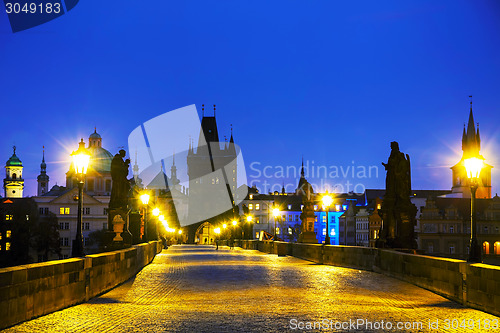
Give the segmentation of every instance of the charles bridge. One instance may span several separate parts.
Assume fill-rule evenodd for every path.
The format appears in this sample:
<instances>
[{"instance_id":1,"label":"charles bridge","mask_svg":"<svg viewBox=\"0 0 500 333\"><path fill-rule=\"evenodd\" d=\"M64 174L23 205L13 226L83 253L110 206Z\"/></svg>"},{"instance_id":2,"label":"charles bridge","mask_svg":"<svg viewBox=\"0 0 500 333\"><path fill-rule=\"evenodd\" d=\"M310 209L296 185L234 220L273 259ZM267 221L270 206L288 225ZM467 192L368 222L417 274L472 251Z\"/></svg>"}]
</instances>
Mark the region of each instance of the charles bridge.
<instances>
[{"instance_id":1,"label":"charles bridge","mask_svg":"<svg viewBox=\"0 0 500 333\"><path fill-rule=\"evenodd\" d=\"M388 250L343 246L332 246L264 241L237 241L235 250L224 246L181 245L164 250L158 242L140 244L128 249L78 258L0 269L0 308L1 326L8 332L26 332L39 331L70 332L186 331L227 332L272 331L314 328L342 331L405 331L410 332L443 331L447 326L455 332L468 332L497 327L500 304L500 269L494 266L467 263L459 260L423 256Z\"/></svg>"}]
</instances>

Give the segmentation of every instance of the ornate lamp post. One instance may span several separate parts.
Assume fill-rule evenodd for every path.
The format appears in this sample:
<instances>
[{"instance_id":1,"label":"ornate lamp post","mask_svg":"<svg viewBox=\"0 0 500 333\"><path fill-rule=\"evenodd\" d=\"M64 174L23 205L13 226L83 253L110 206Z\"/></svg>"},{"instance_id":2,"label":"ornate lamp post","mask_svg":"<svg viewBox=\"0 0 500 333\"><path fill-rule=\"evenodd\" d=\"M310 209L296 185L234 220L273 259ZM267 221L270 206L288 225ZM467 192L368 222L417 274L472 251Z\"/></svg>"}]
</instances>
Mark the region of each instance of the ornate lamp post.
<instances>
[{"instance_id":1,"label":"ornate lamp post","mask_svg":"<svg viewBox=\"0 0 500 333\"><path fill-rule=\"evenodd\" d=\"M328 191L327 190L325 194L322 198L322 202L326 212L326 230L325 241L325 245L330 245L331 243L330 239L328 214L329 212L329 206L333 203L333 199L328 193Z\"/></svg>"},{"instance_id":2,"label":"ornate lamp post","mask_svg":"<svg viewBox=\"0 0 500 333\"><path fill-rule=\"evenodd\" d=\"M71 154L78 182L78 201L77 224L77 230L75 240L73 241L72 252L72 257L80 257L84 256L83 242L82 231L82 223L83 215L82 217L83 195L83 188L85 177L89 163L90 159L90 155L85 148L85 144L82 139L79 144L79 148Z\"/></svg>"},{"instance_id":3,"label":"ornate lamp post","mask_svg":"<svg viewBox=\"0 0 500 333\"><path fill-rule=\"evenodd\" d=\"M147 212L150 195L147 193L142 193L144 194L140 195L140 199L143 205L144 209L144 218L143 216L144 222L144 227L143 242L147 242L149 239L148 240L147 221Z\"/></svg>"},{"instance_id":4,"label":"ornate lamp post","mask_svg":"<svg viewBox=\"0 0 500 333\"><path fill-rule=\"evenodd\" d=\"M274 231L273 236L274 234L273 240L277 241L277 229L276 222L277 220L280 216L280 211L277 207L273 209L274 225Z\"/></svg>"},{"instance_id":5,"label":"ornate lamp post","mask_svg":"<svg viewBox=\"0 0 500 333\"><path fill-rule=\"evenodd\" d=\"M479 179L480 173L484 163L482 159L476 158L475 157L464 160L464 165L466 169L467 175L470 181L471 195L471 236L469 250L468 262L473 263L478 263L482 262L481 255L481 249L478 243L476 235L476 209L475 205L476 197L476 193L479 183Z\"/></svg>"},{"instance_id":6,"label":"ornate lamp post","mask_svg":"<svg viewBox=\"0 0 500 333\"><path fill-rule=\"evenodd\" d=\"M236 235L236 231L237 221L235 220L232 221L233 229L233 236L234 234L233 238L233 242L234 240Z\"/></svg>"},{"instance_id":7,"label":"ornate lamp post","mask_svg":"<svg viewBox=\"0 0 500 333\"><path fill-rule=\"evenodd\" d=\"M249 227L251 231L250 233L251 237L246 239L253 239L253 230L251 222L252 224L253 220L253 216L251 215L247 215L246 218L247 223L251 224L249 225L251 226ZM242 232L243 234L243 229Z\"/></svg>"},{"instance_id":8,"label":"ornate lamp post","mask_svg":"<svg viewBox=\"0 0 500 333\"><path fill-rule=\"evenodd\" d=\"M156 220L155 220L154 224L155 228L154 227L155 233L155 240L157 240L159 235L158 228L158 224ZM160 209L156 207L152 210L153 216L154 216L158 218L160 215Z\"/></svg>"}]
</instances>

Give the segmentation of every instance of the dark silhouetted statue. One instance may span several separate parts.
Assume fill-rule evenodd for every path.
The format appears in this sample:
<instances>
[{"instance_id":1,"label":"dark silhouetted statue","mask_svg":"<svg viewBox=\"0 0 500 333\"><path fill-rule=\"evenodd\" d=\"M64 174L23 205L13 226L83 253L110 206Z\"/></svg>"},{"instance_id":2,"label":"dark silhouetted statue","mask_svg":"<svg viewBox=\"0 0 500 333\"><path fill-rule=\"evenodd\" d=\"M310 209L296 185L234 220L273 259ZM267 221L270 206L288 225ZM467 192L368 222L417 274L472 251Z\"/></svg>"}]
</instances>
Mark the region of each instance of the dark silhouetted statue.
<instances>
[{"instance_id":1,"label":"dark silhouetted statue","mask_svg":"<svg viewBox=\"0 0 500 333\"><path fill-rule=\"evenodd\" d=\"M382 163L387 171L386 182L386 191L382 205L379 214L383 220L379 238L377 241L377 247L401 248L414 249L417 247L414 235L415 217L417 209L411 202L411 176L410 157L399 151L399 146L397 142L391 142L391 153L387 163Z\"/></svg>"},{"instance_id":2,"label":"dark silhouetted statue","mask_svg":"<svg viewBox=\"0 0 500 333\"><path fill-rule=\"evenodd\" d=\"M109 244L113 243L112 248L119 248L128 245L132 243L132 236L128 230L129 212L128 204L129 194L131 188L129 180L127 179L130 161L129 159L123 160L126 155L126 151L122 149L113 157L111 164L111 171L112 183L111 196L109 204L108 217L108 230L107 243Z\"/></svg>"}]
</instances>

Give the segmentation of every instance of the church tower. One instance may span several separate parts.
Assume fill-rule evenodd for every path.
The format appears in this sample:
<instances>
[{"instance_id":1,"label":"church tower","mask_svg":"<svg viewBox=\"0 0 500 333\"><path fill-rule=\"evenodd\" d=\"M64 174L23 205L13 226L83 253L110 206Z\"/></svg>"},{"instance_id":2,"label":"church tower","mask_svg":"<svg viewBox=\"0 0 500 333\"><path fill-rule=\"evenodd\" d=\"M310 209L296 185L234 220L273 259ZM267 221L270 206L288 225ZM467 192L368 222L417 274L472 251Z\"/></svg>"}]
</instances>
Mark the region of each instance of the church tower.
<instances>
[{"instance_id":1,"label":"church tower","mask_svg":"<svg viewBox=\"0 0 500 333\"><path fill-rule=\"evenodd\" d=\"M237 187L237 150L231 130L231 138L228 146L219 140L219 135L215 113L216 109L214 104L214 112L213 116L206 116L204 110L204 105L202 105L203 116L201 121L201 125L197 147L190 140L187 161L189 182L189 200L188 217L191 222L198 222L207 218L204 214L215 207L208 199L216 198L220 195L228 199L229 203L234 206L234 197ZM219 202L214 199L214 204L218 206ZM200 205L206 205L206 207Z\"/></svg>"},{"instance_id":2,"label":"church tower","mask_svg":"<svg viewBox=\"0 0 500 333\"><path fill-rule=\"evenodd\" d=\"M23 198L24 180L22 177L23 166L21 161L16 155L16 148L14 145L13 150L13 154L7 162L5 167L6 171L6 177L4 180L4 192L6 198Z\"/></svg>"},{"instance_id":3,"label":"church tower","mask_svg":"<svg viewBox=\"0 0 500 333\"><path fill-rule=\"evenodd\" d=\"M472 108L472 100L470 103L470 112L467 127L464 126L462 138L462 145L463 155L460 161L455 166L451 167L453 180L452 181L452 193L461 193L463 198L470 198L471 196L469 182L464 165L464 160L469 158L474 157L484 160L484 157L480 153L481 141L479 131L479 125L475 126ZM480 183L476 195L477 198L491 198L491 172L492 166L485 163L480 175Z\"/></svg>"},{"instance_id":4,"label":"church tower","mask_svg":"<svg viewBox=\"0 0 500 333\"><path fill-rule=\"evenodd\" d=\"M44 157L44 150L43 148L42 162L40 165L40 175L38 175L37 180L38 185L37 196L41 196L48 192L49 182L49 177L46 172L46 165Z\"/></svg>"}]
</instances>

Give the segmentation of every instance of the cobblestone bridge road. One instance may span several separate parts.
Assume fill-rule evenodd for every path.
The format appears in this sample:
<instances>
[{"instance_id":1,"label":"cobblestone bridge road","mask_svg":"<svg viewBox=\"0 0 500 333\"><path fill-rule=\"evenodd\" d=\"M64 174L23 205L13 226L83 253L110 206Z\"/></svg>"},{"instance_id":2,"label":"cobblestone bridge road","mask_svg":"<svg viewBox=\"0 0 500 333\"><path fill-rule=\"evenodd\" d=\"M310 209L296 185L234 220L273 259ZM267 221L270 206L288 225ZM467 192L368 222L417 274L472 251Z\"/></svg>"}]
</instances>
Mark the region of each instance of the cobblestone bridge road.
<instances>
[{"instance_id":1,"label":"cobblestone bridge road","mask_svg":"<svg viewBox=\"0 0 500 333\"><path fill-rule=\"evenodd\" d=\"M349 331L349 326L335 330L335 324L366 319L375 325L384 321L385 329L369 329L365 326L359 326L357 331L387 332L388 322L393 325L393 332L461 332L478 332L477 328L473 330L460 328L445 330L445 319L457 319L456 327L465 319L484 320L490 319L492 323L498 318L476 310L469 309L418 287L376 273L316 264L291 257L280 257L247 250L229 250L226 246L217 251L212 246L172 246L160 254L133 279L109 292L84 304L72 307L10 328L6 332L190 332L243 332L256 331L263 332L284 331L303 323L327 319L333 331ZM422 329L396 329L397 322L422 322ZM439 329L429 329L428 320L438 321Z\"/></svg>"}]
</instances>

